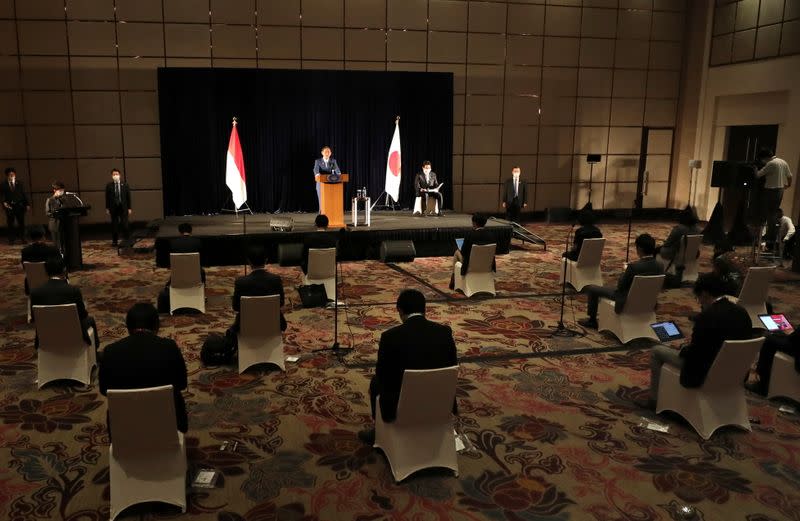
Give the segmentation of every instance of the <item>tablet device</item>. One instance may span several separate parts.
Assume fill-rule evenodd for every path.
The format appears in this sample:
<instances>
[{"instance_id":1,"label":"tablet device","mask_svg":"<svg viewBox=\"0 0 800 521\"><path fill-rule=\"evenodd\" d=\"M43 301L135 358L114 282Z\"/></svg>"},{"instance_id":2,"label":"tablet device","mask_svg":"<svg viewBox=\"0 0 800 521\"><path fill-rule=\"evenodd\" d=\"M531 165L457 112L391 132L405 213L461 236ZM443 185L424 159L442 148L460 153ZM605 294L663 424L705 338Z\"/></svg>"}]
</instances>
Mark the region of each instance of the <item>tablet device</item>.
<instances>
[{"instance_id":1,"label":"tablet device","mask_svg":"<svg viewBox=\"0 0 800 521\"><path fill-rule=\"evenodd\" d=\"M662 322L651 324L651 327L661 342L667 342L684 338L684 336L676 324L670 320L665 322Z\"/></svg>"},{"instance_id":2,"label":"tablet device","mask_svg":"<svg viewBox=\"0 0 800 521\"><path fill-rule=\"evenodd\" d=\"M457 248L458 248L460 251L462 247L464 242L464 238L456 238L455 240Z\"/></svg>"},{"instance_id":3,"label":"tablet device","mask_svg":"<svg viewBox=\"0 0 800 521\"><path fill-rule=\"evenodd\" d=\"M792 331L793 327L783 314L760 314L759 319L769 332L774 332L779 331L784 332Z\"/></svg>"}]
</instances>

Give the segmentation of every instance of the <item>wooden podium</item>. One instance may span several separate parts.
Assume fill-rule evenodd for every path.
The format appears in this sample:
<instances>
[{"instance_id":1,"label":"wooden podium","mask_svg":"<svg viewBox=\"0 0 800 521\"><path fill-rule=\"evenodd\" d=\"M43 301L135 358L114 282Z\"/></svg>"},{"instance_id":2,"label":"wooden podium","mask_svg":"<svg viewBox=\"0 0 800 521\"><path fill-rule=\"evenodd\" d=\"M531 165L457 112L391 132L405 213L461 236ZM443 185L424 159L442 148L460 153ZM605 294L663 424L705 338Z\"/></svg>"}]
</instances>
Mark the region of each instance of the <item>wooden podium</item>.
<instances>
[{"instance_id":1,"label":"wooden podium","mask_svg":"<svg viewBox=\"0 0 800 521\"><path fill-rule=\"evenodd\" d=\"M320 191L320 212L329 218L329 227L335 227L340 228L345 227L343 206L344 196L344 185L349 179L348 174L342 173L337 182L328 182L328 174L316 174L314 179L322 184Z\"/></svg>"}]
</instances>

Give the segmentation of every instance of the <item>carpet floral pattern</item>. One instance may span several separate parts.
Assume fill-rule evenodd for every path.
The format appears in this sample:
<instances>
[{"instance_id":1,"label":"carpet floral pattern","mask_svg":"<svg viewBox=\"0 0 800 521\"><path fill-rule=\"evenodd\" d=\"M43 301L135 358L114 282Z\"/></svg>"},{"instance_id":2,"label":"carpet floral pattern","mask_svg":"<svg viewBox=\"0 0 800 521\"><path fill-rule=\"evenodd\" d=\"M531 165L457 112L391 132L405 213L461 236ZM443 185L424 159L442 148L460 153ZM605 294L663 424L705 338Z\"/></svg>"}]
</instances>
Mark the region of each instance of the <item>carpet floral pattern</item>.
<instances>
[{"instance_id":1,"label":"carpet floral pattern","mask_svg":"<svg viewBox=\"0 0 800 521\"><path fill-rule=\"evenodd\" d=\"M168 506L148 505L127 510L123 519L184 519L220 521L429 519L450 520L680 520L680 507L692 505L699 520L800 520L800 415L781 413L776 404L748 394L752 433L725 428L705 442L677 416L655 414L636 405L649 393L649 343L620 346L615 338L592 331L571 340L547 336L560 317L559 257L568 226L531 225L531 229L548 240L548 250L525 244L498 258L497 297L472 300L446 289L451 267L449 258L423 258L407 264L387 265L373 261L343 264L341 293L348 306L340 311L339 341L355 350L341 359L312 351L333 343L332 310L301 308L296 288L302 278L298 268L269 267L283 278L287 294L285 352L301 357L284 372L262 366L239 375L234 367L202 367L199 349L209 332L223 332L233 319L230 301L233 280L244 268L208 268L206 315L162 316L162 334L177 340L189 367L187 456L192 477L198 469L216 469L221 476L214 489L188 489L186 515ZM58 382L37 390L33 327L27 324L18 247L0 246L0 282L6 290L0 309L0 457L0 518L15 521L90 521L108 519L110 511L106 401L94 386ZM473 445L459 456L459 477L442 470L423 471L396 485L383 454L361 444L355 434L370 423L368 388L381 332L399 322L393 300L406 287L419 288L429 298L429 318L452 325L462 363L459 370L457 427ZM120 257L104 241L86 241L84 255L93 268L73 274L71 280L82 287L87 306L98 322L102 346L125 336L124 313L133 302L154 300L169 275L144 253ZM676 320L686 332L692 330L688 315L698 310L689 288L667 290L659 298L658 318ZM796 321L800 318L797 274L779 268L770 292L776 308ZM602 268L607 284L615 281L625 257L627 226L616 224L601 227L608 239ZM585 297L569 292L563 317L571 328L585 313ZM663 239L670 227L662 223L634 223L633 235L646 230ZM643 427L643 417L670 425L666 434ZM238 442L236 452L219 450L224 441ZM701 265L707 270L711 250L704 246Z\"/></svg>"}]
</instances>

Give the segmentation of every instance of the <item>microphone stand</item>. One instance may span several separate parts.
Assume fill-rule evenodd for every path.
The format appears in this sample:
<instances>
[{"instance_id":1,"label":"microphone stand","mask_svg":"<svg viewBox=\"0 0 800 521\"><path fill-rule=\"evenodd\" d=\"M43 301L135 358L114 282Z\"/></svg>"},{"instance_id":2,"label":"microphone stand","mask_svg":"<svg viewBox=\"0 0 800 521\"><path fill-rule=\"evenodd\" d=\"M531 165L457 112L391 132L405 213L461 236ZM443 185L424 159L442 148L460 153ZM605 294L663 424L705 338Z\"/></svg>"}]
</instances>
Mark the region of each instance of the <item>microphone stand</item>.
<instances>
[{"instance_id":1,"label":"microphone stand","mask_svg":"<svg viewBox=\"0 0 800 521\"><path fill-rule=\"evenodd\" d=\"M554 330L551 333L550 337L566 337L564 338L579 336L582 334L578 331L573 330L566 327L563 320L564 314L566 287L567 282L566 277L568 260L565 255L562 259L563 268L562 277L562 286L560 308L560 318L558 323ZM566 238L565 248L564 253L566 254L569 250L569 240L575 225L573 222Z\"/></svg>"},{"instance_id":2,"label":"microphone stand","mask_svg":"<svg viewBox=\"0 0 800 521\"><path fill-rule=\"evenodd\" d=\"M340 267L338 259L338 242L337 245L337 257L335 257L335 276L334 299L334 337L332 346L315 350L315 352L323 352L330 351L335 355L340 358L349 351L354 349L351 347L341 347L338 341L338 310L339 306L338 295L338 286L339 278L338 276ZM341 232L345 232L343 228Z\"/></svg>"}]
</instances>

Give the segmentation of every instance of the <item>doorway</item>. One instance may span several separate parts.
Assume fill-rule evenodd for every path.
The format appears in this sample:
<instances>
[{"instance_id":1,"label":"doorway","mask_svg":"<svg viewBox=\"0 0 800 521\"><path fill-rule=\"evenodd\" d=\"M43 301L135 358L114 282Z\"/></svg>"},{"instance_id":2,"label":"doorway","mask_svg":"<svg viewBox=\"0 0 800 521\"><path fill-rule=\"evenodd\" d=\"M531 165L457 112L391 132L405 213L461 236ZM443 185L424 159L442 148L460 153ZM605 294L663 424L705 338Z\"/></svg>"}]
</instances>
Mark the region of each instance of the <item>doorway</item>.
<instances>
[{"instance_id":1,"label":"doorway","mask_svg":"<svg viewBox=\"0 0 800 521\"><path fill-rule=\"evenodd\" d=\"M637 195L635 201L636 209L651 208L666 208L671 171L674 134L674 127L643 127L640 148L639 168L637 180Z\"/></svg>"}]
</instances>

